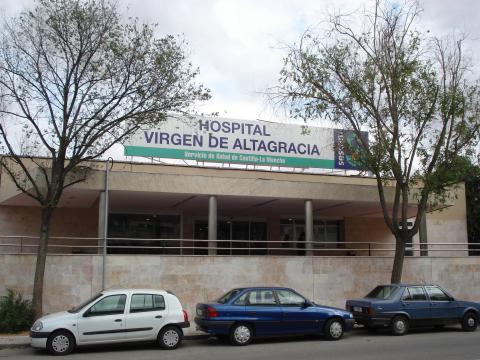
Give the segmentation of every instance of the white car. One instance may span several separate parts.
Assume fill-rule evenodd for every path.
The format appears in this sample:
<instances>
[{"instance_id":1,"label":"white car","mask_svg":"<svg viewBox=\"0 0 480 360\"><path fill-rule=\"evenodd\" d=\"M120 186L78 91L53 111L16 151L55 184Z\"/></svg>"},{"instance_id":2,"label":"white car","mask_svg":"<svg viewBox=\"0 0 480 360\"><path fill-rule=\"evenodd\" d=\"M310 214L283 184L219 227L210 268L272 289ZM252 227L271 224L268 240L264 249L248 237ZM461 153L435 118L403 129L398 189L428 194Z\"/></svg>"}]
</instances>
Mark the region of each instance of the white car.
<instances>
[{"instance_id":1,"label":"white car","mask_svg":"<svg viewBox=\"0 0 480 360\"><path fill-rule=\"evenodd\" d=\"M187 313L183 310L180 302L176 296L170 292L161 290L141 289L124 289L103 291L87 301L67 311L52 314L42 317L34 323L30 331L31 347L47 349L53 355L65 355L69 353L77 346L97 344L118 343L141 341L156 341L163 349L175 349L180 345L183 335L182 329L190 326Z\"/></svg>"}]
</instances>

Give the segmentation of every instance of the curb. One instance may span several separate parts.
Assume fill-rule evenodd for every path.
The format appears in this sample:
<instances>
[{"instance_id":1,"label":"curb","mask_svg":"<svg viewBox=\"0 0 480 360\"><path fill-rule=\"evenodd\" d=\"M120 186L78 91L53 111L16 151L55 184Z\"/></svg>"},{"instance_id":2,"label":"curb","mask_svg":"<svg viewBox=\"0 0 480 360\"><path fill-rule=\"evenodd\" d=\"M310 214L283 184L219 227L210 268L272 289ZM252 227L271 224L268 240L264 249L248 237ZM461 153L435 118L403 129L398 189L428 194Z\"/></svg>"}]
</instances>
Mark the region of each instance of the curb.
<instances>
[{"instance_id":1,"label":"curb","mask_svg":"<svg viewBox=\"0 0 480 360\"><path fill-rule=\"evenodd\" d=\"M185 335L183 339L186 340L196 340L207 339L211 337L212 337L212 335L206 334L197 334L193 335Z\"/></svg>"},{"instance_id":2,"label":"curb","mask_svg":"<svg viewBox=\"0 0 480 360\"><path fill-rule=\"evenodd\" d=\"M11 343L0 343L0 350L4 349L19 348L25 348L30 347L30 343L29 342L25 342L17 343L13 342ZM197 335L188 335L184 336L184 340L198 340L207 339L211 337L210 335L206 334L199 334Z\"/></svg>"},{"instance_id":3,"label":"curb","mask_svg":"<svg viewBox=\"0 0 480 360\"><path fill-rule=\"evenodd\" d=\"M0 350L6 349L17 348L25 348L30 346L30 344L28 343L13 343L11 344L0 344Z\"/></svg>"}]
</instances>

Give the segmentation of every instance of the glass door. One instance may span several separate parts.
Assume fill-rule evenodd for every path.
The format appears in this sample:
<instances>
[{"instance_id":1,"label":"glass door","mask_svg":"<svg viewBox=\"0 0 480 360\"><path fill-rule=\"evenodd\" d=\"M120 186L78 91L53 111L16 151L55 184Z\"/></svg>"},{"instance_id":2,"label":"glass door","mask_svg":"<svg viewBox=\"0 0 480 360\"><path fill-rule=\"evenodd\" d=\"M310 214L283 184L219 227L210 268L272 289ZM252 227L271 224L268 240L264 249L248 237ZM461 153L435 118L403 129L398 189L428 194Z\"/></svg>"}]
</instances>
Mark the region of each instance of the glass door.
<instances>
[{"instance_id":1,"label":"glass door","mask_svg":"<svg viewBox=\"0 0 480 360\"><path fill-rule=\"evenodd\" d=\"M267 243L268 229L267 222L263 221L241 220L220 220L217 224L217 247L216 254L221 255L263 255L267 254ZM196 220L194 226L194 255L208 255L208 241L195 241L196 240L208 240L208 220ZM253 240L259 242L251 242Z\"/></svg>"}]
</instances>

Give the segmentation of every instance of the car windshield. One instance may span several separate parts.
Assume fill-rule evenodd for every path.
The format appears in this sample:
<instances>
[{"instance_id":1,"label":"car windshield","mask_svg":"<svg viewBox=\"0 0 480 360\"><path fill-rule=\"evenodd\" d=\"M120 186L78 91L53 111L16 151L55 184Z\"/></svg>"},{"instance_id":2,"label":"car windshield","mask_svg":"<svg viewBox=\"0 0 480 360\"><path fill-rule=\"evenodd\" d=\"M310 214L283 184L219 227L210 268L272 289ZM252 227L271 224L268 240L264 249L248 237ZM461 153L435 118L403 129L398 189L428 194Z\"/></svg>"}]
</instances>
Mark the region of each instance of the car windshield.
<instances>
[{"instance_id":1,"label":"car windshield","mask_svg":"<svg viewBox=\"0 0 480 360\"><path fill-rule=\"evenodd\" d=\"M215 302L223 304L228 302L229 301L238 294L241 290L242 289L234 289L219 297Z\"/></svg>"},{"instance_id":2,"label":"car windshield","mask_svg":"<svg viewBox=\"0 0 480 360\"><path fill-rule=\"evenodd\" d=\"M372 290L372 291L365 296L368 298L373 298L377 299L386 300L392 299L394 295L395 295L399 288L396 286L378 286Z\"/></svg>"},{"instance_id":3,"label":"car windshield","mask_svg":"<svg viewBox=\"0 0 480 360\"><path fill-rule=\"evenodd\" d=\"M72 313L76 313L78 312L88 304L92 302L97 299L103 295L102 293L99 293L89 299L76 306L75 306L68 310L68 312Z\"/></svg>"}]
</instances>

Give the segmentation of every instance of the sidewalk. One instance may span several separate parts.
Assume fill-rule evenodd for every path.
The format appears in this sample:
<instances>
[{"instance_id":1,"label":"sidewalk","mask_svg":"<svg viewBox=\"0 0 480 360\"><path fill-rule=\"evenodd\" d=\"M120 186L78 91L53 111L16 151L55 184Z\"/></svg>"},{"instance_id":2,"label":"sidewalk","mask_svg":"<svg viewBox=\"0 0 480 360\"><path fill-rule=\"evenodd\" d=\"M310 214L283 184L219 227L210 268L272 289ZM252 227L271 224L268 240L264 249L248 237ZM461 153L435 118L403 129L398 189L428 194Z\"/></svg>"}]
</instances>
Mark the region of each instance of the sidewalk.
<instances>
[{"instance_id":1,"label":"sidewalk","mask_svg":"<svg viewBox=\"0 0 480 360\"><path fill-rule=\"evenodd\" d=\"M29 335L25 335L21 334L23 335L0 335L0 349L16 347L24 347L29 346L30 342Z\"/></svg>"}]
</instances>

